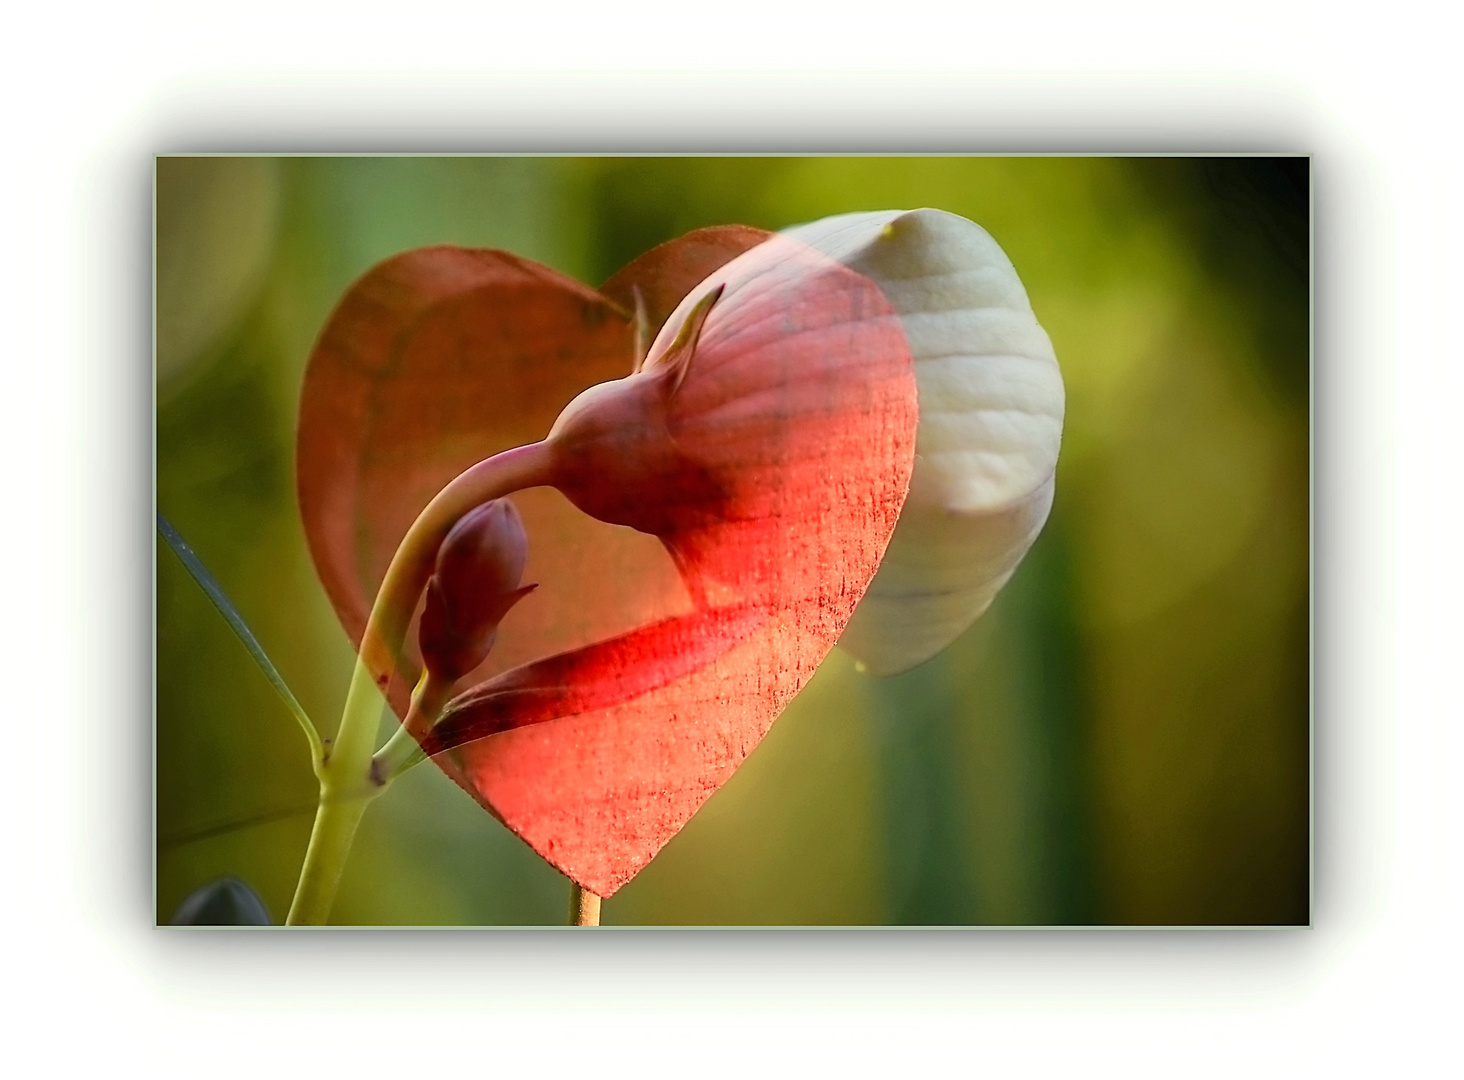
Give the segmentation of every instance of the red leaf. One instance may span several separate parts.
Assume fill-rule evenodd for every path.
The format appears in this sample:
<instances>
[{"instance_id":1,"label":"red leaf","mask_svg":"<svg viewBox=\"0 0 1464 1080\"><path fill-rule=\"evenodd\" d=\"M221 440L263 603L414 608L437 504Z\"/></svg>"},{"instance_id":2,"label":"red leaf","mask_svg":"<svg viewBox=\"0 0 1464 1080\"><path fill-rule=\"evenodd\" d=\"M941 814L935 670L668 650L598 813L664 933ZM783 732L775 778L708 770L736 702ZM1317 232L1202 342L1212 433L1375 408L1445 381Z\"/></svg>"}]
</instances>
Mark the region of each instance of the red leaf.
<instances>
[{"instance_id":1,"label":"red leaf","mask_svg":"<svg viewBox=\"0 0 1464 1080\"><path fill-rule=\"evenodd\" d=\"M348 630L358 642L370 592L414 515L455 472L502 448L543 438L573 391L629 371L634 332L623 304L627 291L657 315L688 287L639 373L580 398L549 438L550 481L588 512L656 533L680 575L649 535L593 521L542 488L515 496L530 534L527 578L545 586L509 616L483 675L538 661L487 681L455 701L427 749L456 748L447 772L545 858L592 892L607 897L633 876L737 767L831 648L879 565L908 488L917 418L912 360L896 315L873 282L784 237L766 241L704 280L707 262L752 239L751 230L696 234L647 254L610 282L617 305L551 272L499 253L430 249L393 259L367 275L344 300L312 358L300 431L301 501L313 553ZM676 336L699 300L700 334ZM399 680L392 696L400 708L407 682Z\"/></svg>"}]
</instances>

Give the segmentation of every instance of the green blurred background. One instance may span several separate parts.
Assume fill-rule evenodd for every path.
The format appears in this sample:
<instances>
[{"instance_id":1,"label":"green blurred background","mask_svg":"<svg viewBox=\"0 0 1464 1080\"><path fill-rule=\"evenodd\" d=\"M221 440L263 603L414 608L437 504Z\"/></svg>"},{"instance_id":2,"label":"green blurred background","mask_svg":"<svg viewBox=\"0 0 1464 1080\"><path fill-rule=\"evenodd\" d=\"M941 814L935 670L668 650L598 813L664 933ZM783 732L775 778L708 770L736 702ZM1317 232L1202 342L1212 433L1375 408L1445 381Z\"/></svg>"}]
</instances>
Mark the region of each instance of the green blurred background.
<instances>
[{"instance_id":1,"label":"green blurred background","mask_svg":"<svg viewBox=\"0 0 1464 1080\"><path fill-rule=\"evenodd\" d=\"M1306 158L160 158L157 173L157 502L223 584L311 715L329 732L342 705L353 654L313 573L294 503L293 434L301 376L312 341L346 286L380 258L434 242L505 248L596 285L641 251L695 227L734 221L774 229L848 210L937 206L980 222L1012 257L1060 359L1069 398L1055 504L1047 528L992 610L940 657L892 681L867 678L837 650L745 764L640 876L604 905L605 924L1298 923L1309 919L1309 164ZM157 556L156 915L164 923L192 888L224 874L247 880L282 921L306 844L316 792L305 743L286 710L175 557L163 546ZM358 924L562 924L569 884L433 768L416 768L368 810L331 921Z\"/></svg>"}]
</instances>

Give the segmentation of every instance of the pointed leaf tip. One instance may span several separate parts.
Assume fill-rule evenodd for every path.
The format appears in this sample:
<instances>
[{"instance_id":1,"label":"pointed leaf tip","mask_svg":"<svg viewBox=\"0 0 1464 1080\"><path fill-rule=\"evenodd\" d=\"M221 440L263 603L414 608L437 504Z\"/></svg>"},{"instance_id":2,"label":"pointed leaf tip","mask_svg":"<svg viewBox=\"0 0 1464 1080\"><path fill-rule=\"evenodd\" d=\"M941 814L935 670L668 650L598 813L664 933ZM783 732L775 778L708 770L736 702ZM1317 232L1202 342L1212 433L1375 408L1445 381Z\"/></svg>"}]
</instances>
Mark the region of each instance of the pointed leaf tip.
<instances>
[{"instance_id":1,"label":"pointed leaf tip","mask_svg":"<svg viewBox=\"0 0 1464 1080\"><path fill-rule=\"evenodd\" d=\"M674 396L684 381L691 364L707 318L725 290L725 283L720 283L699 300L689 313L672 343L658 361L655 366L668 368L671 372L668 396Z\"/></svg>"}]
</instances>

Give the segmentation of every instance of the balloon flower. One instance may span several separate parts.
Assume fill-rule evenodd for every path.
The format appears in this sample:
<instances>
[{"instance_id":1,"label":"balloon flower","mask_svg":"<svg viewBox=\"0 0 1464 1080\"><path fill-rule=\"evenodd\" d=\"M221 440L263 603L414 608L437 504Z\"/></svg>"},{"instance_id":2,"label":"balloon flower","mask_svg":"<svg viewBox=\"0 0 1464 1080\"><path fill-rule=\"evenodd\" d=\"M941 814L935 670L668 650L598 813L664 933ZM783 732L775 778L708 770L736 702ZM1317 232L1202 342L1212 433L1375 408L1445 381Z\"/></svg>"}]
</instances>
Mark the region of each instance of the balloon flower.
<instances>
[{"instance_id":1,"label":"balloon flower","mask_svg":"<svg viewBox=\"0 0 1464 1080\"><path fill-rule=\"evenodd\" d=\"M577 886L583 922L647 863L741 764L836 644L874 676L901 672L933 656L982 614L1032 543L1049 511L1065 401L1057 362L1009 259L977 224L930 209L842 215L774 234L738 225L699 230L645 253L596 290L507 252L432 246L378 264L347 290L316 343L305 378L298 431L298 493L306 534L322 582L359 657L341 726L317 766L323 796L290 922L323 921L363 808L400 772L426 758ZM383 748L373 744L383 694L403 723Z\"/></svg>"}]
</instances>

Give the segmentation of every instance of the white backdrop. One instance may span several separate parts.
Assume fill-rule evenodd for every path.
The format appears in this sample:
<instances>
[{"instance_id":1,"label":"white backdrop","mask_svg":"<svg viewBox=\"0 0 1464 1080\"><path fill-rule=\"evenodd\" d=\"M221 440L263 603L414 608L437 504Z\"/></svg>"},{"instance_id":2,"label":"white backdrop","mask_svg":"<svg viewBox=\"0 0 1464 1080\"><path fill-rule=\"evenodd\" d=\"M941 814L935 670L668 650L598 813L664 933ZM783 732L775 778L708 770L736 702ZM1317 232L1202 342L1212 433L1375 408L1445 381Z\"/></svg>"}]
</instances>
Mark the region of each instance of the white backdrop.
<instances>
[{"instance_id":1,"label":"white backdrop","mask_svg":"<svg viewBox=\"0 0 1464 1080\"><path fill-rule=\"evenodd\" d=\"M925 1075L939 1063L982 1075L1282 1076L1339 1068L1400 1073L1442 1054L1457 1011L1459 706L1447 674L1457 651L1459 444L1459 230L1454 41L1414 2L1364 22L1340 9L1274 0L1213 4L1036 2L990 10L932 2L831 7L787 3L536 5L259 2L220 9L194 1L12 13L0 74L7 104L4 413L6 646L11 681L3 904L11 1055L33 1076L128 1064L163 1075L292 1076L323 1068L364 1075L454 1067L478 1075L606 1073ZM1312 151L1316 240L1316 651L1314 928L1257 930L678 932L181 932L151 928L151 155L157 152L318 151Z\"/></svg>"}]
</instances>

